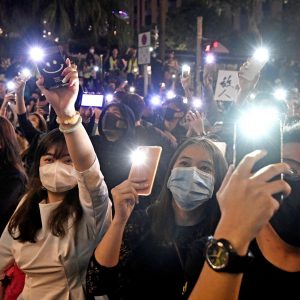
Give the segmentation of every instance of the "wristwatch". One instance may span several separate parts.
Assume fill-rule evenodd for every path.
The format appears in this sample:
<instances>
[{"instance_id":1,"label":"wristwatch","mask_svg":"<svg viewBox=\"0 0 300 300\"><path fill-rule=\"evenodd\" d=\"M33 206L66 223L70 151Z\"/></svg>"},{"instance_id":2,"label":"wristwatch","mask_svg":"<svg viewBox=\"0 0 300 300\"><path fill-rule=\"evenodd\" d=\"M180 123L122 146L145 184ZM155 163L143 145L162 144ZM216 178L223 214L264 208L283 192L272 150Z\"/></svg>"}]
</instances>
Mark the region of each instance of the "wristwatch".
<instances>
[{"instance_id":1,"label":"wristwatch","mask_svg":"<svg viewBox=\"0 0 300 300\"><path fill-rule=\"evenodd\" d=\"M252 261L253 261L254 257L249 249L248 253L244 256L239 255L234 249L230 242L225 239L215 239L211 236L209 236L206 246L205 253L205 257L208 264L213 270L217 272L238 273L242 273L248 268Z\"/></svg>"}]
</instances>

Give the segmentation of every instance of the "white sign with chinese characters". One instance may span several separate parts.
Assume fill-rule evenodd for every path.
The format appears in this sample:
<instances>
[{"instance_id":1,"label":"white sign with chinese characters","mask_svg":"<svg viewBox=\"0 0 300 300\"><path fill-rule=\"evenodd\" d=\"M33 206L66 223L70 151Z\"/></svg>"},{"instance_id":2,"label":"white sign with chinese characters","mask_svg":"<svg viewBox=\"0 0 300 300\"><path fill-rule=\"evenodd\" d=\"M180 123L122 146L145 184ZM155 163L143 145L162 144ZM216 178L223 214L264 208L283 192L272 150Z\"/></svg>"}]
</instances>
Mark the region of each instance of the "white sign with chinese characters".
<instances>
[{"instance_id":1,"label":"white sign with chinese characters","mask_svg":"<svg viewBox=\"0 0 300 300\"><path fill-rule=\"evenodd\" d=\"M238 80L238 71L219 70L218 73L217 84L216 84L214 100L224 101L236 101L239 89Z\"/></svg>"}]
</instances>

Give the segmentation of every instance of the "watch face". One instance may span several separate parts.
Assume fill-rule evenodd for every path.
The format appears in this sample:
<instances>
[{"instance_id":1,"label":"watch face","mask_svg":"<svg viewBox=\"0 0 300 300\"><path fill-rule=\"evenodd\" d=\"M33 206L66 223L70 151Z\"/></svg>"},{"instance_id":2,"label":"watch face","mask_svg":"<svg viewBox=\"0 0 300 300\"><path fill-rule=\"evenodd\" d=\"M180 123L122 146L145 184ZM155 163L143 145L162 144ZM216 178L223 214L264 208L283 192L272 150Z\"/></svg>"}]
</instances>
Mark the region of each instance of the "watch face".
<instances>
[{"instance_id":1,"label":"watch face","mask_svg":"<svg viewBox=\"0 0 300 300\"><path fill-rule=\"evenodd\" d=\"M229 254L223 243L219 241L214 240L209 243L207 247L206 254L207 261L213 269L217 269L216 270L225 268L228 264L229 256Z\"/></svg>"}]
</instances>

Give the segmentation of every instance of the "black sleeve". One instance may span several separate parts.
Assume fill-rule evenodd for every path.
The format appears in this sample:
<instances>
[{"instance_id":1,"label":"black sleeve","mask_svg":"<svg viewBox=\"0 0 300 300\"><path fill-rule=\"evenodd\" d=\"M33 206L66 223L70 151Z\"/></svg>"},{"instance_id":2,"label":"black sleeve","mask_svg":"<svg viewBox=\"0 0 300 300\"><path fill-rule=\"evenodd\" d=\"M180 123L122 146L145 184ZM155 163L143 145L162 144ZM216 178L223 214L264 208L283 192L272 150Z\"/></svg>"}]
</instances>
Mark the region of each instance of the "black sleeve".
<instances>
[{"instance_id":1,"label":"black sleeve","mask_svg":"<svg viewBox=\"0 0 300 300\"><path fill-rule=\"evenodd\" d=\"M28 119L26 113L22 113L24 114L18 114L18 119L20 128L30 145L31 143L35 137L35 136L40 134L40 131L34 128L30 121Z\"/></svg>"},{"instance_id":2,"label":"black sleeve","mask_svg":"<svg viewBox=\"0 0 300 300\"><path fill-rule=\"evenodd\" d=\"M22 179L21 175L16 174L11 176L8 175L3 177L1 175L0 193L1 197L0 206L0 236L17 206L21 197L22 197L25 192L25 180Z\"/></svg>"},{"instance_id":3,"label":"black sleeve","mask_svg":"<svg viewBox=\"0 0 300 300\"><path fill-rule=\"evenodd\" d=\"M108 295L109 299L120 299L128 282L130 282L130 278L125 275L127 266L131 264L132 258L134 261L135 253L135 249L143 239L147 237L145 230L148 219L145 211L134 211L129 219L124 232L123 239L120 251L120 257L118 265L110 268L100 265L97 261L94 254L91 258L88 266L86 278L86 287L88 296L95 296Z\"/></svg>"},{"instance_id":4,"label":"black sleeve","mask_svg":"<svg viewBox=\"0 0 300 300\"><path fill-rule=\"evenodd\" d=\"M118 274L117 267L109 268L100 265L97 261L94 254L93 255L90 260L87 271L86 280L86 287L88 296L99 296L109 294L114 290L115 286L118 281Z\"/></svg>"},{"instance_id":5,"label":"black sleeve","mask_svg":"<svg viewBox=\"0 0 300 300\"><path fill-rule=\"evenodd\" d=\"M90 136L92 135L95 122L95 115L94 113L92 117L91 117L89 122L87 123L82 123L88 135Z\"/></svg>"}]
</instances>

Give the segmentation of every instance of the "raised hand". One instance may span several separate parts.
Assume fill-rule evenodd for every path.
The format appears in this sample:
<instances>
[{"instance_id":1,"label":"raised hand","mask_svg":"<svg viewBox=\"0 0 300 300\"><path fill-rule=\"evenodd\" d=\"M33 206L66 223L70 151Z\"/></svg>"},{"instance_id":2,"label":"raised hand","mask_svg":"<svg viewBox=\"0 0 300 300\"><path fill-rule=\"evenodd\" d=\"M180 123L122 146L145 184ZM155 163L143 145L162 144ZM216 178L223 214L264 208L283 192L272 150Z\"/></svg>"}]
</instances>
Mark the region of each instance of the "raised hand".
<instances>
[{"instance_id":1,"label":"raised hand","mask_svg":"<svg viewBox=\"0 0 300 300\"><path fill-rule=\"evenodd\" d=\"M186 116L187 126L188 126L188 130L186 135L189 137L194 135L202 136L205 134L204 125L204 114L198 111L192 112L194 111L189 111Z\"/></svg>"},{"instance_id":2,"label":"raised hand","mask_svg":"<svg viewBox=\"0 0 300 300\"><path fill-rule=\"evenodd\" d=\"M220 206L222 216L218 227L222 228L222 236L230 237L230 241L239 245L239 243L247 246L260 230L269 220L279 207L280 203L272 195L282 192L286 195L290 194L291 188L285 181L281 180L269 181L278 174L289 172L289 166L284 163L273 164L265 167L253 174L251 172L254 164L266 155L266 151L262 151L258 150L246 155L236 169L230 168L217 194L217 198Z\"/></svg>"},{"instance_id":3,"label":"raised hand","mask_svg":"<svg viewBox=\"0 0 300 300\"><path fill-rule=\"evenodd\" d=\"M148 185L145 180L141 179L135 179L133 180L126 180L111 190L112 195L114 204L115 212L114 219L124 224L126 224L135 206L138 202L138 195L135 189L145 189Z\"/></svg>"}]
</instances>

